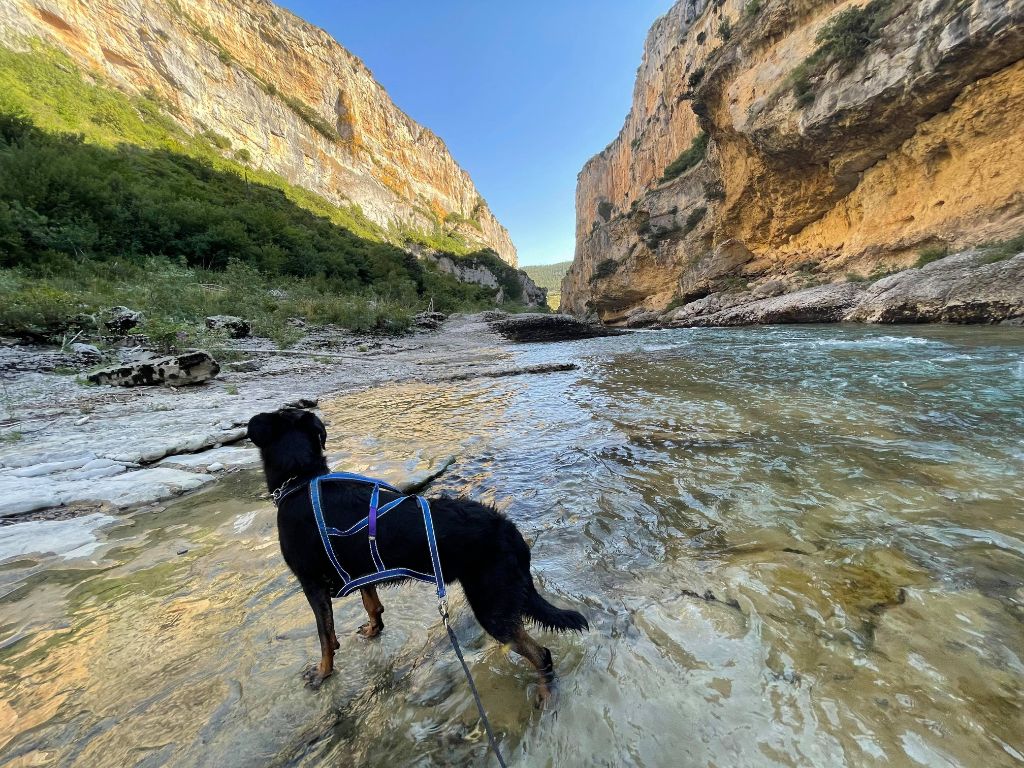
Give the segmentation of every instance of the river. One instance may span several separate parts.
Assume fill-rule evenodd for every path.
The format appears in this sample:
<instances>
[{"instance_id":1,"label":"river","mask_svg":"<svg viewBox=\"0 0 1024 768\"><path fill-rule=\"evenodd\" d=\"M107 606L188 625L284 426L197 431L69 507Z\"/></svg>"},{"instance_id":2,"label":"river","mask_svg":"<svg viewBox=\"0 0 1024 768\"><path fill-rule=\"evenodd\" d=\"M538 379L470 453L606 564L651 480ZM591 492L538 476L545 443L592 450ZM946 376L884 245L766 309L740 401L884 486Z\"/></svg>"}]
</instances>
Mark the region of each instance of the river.
<instances>
[{"instance_id":1,"label":"river","mask_svg":"<svg viewBox=\"0 0 1024 768\"><path fill-rule=\"evenodd\" d=\"M511 766L1019 766L1024 764L1024 336L1020 329L805 327L656 331L584 342L517 347L517 363L577 362L576 372L452 383L390 385L321 402L333 450L387 463L452 453L457 462L427 493L456 493L493 503L516 522L532 545L538 587L555 603L581 607L593 626L583 637L537 634L554 653L562 697L553 711L532 708L533 671L483 634L455 588L456 628ZM279 554L274 519L259 473L247 470L156 510L0 527L0 762L12 766L431 766L492 764L466 683L438 623L431 588L419 583L384 591L386 630L377 641L352 634L364 618L356 597L335 603L341 643L336 674L316 693L302 687L301 672L319 654L312 615ZM38 553L41 530L58 553Z\"/></svg>"}]
</instances>

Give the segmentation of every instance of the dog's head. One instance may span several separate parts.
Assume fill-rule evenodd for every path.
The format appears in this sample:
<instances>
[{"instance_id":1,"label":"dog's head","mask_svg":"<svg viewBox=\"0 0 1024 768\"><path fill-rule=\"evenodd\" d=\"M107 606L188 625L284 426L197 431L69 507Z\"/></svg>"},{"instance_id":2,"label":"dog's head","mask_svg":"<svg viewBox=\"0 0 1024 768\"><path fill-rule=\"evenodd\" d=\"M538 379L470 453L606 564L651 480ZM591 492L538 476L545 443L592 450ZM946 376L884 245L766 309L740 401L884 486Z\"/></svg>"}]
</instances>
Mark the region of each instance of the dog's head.
<instances>
[{"instance_id":1,"label":"dog's head","mask_svg":"<svg viewBox=\"0 0 1024 768\"><path fill-rule=\"evenodd\" d=\"M324 424L317 415L309 411L295 408L285 408L277 411L258 414L250 419L247 428L247 436L261 451L265 459L269 457L280 460L286 459L300 464L308 462L321 462L326 442L326 430Z\"/></svg>"}]
</instances>

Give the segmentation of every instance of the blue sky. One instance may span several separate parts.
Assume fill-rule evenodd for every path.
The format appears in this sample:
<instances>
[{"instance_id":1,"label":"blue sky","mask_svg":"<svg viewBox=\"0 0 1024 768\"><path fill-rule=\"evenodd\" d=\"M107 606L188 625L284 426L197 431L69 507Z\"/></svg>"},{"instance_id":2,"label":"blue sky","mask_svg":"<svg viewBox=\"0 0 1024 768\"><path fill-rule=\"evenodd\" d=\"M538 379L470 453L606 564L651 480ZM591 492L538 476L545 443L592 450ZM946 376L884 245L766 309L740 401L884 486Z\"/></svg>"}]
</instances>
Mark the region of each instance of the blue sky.
<instances>
[{"instance_id":1,"label":"blue sky","mask_svg":"<svg viewBox=\"0 0 1024 768\"><path fill-rule=\"evenodd\" d=\"M673 4L670 0L518 0L510 3L485 0L392 0L333 2L326 0L283 0L282 5L325 30L364 61L400 108L442 137L458 162L469 171L477 186L518 246L521 264L549 263L573 258L575 216L574 203L576 176L585 161L616 137L630 106L634 78L648 27Z\"/></svg>"}]
</instances>

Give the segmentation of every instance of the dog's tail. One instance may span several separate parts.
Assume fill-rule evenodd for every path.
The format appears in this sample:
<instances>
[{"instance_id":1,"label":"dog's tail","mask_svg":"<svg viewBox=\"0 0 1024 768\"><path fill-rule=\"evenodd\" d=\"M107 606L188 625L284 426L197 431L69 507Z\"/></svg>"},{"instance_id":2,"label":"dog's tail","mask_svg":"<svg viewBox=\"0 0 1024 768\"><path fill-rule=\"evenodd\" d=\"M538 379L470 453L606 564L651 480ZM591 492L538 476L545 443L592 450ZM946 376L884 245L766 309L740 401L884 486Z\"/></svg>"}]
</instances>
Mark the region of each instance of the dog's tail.
<instances>
[{"instance_id":1,"label":"dog's tail","mask_svg":"<svg viewBox=\"0 0 1024 768\"><path fill-rule=\"evenodd\" d=\"M557 608L545 600L531 585L530 593L527 599L524 612L530 618L546 629L553 631L569 631L582 632L589 629L589 625L585 617L579 612L575 610Z\"/></svg>"}]
</instances>

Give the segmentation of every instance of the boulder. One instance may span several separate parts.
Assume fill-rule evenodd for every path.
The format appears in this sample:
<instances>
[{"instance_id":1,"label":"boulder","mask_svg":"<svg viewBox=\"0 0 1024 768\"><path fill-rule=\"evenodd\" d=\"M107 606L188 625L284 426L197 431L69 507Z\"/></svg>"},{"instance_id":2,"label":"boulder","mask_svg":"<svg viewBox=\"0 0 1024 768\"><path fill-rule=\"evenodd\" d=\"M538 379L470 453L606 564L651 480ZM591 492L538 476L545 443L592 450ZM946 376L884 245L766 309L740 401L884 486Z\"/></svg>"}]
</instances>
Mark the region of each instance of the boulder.
<instances>
[{"instance_id":1,"label":"boulder","mask_svg":"<svg viewBox=\"0 0 1024 768\"><path fill-rule=\"evenodd\" d=\"M447 317L443 312L424 311L416 315L413 320L414 327L432 330L439 328L443 323Z\"/></svg>"},{"instance_id":2,"label":"boulder","mask_svg":"<svg viewBox=\"0 0 1024 768\"><path fill-rule=\"evenodd\" d=\"M623 331L584 321L570 315L527 313L528 314L508 315L487 321L491 327L506 338L516 342L537 342L562 341L621 335Z\"/></svg>"},{"instance_id":3,"label":"boulder","mask_svg":"<svg viewBox=\"0 0 1024 768\"><path fill-rule=\"evenodd\" d=\"M973 323L1012 323L1024 316L1024 253L1005 259L992 262L984 251L970 251L933 262L919 269L909 269L879 280L870 286L859 303L846 314L846 320L873 323L909 323L938 322L964 324Z\"/></svg>"},{"instance_id":4,"label":"boulder","mask_svg":"<svg viewBox=\"0 0 1024 768\"><path fill-rule=\"evenodd\" d=\"M71 351L84 358L96 360L102 359L103 355L100 349L93 345L77 342L70 345Z\"/></svg>"},{"instance_id":5,"label":"boulder","mask_svg":"<svg viewBox=\"0 0 1024 768\"><path fill-rule=\"evenodd\" d=\"M123 306L116 306L106 310L101 313L102 322L105 328L116 335L125 335L140 324L143 318L141 313Z\"/></svg>"},{"instance_id":6,"label":"boulder","mask_svg":"<svg viewBox=\"0 0 1024 768\"><path fill-rule=\"evenodd\" d=\"M237 316L223 315L205 317L206 327L211 330L221 330L226 332L230 338L240 339L251 336L251 326L249 322Z\"/></svg>"},{"instance_id":7,"label":"boulder","mask_svg":"<svg viewBox=\"0 0 1024 768\"><path fill-rule=\"evenodd\" d=\"M138 360L104 369L88 376L88 380L93 383L117 386L138 386L161 385L179 386L199 384L216 377L220 371L220 366L207 351L195 350L184 354Z\"/></svg>"},{"instance_id":8,"label":"boulder","mask_svg":"<svg viewBox=\"0 0 1024 768\"><path fill-rule=\"evenodd\" d=\"M841 321L845 314L857 304L863 292L863 288L854 283L839 283L818 286L780 296L741 303L714 311L715 303L708 298L700 301L710 313L694 314L690 304L680 309L691 311L674 313L669 325L676 327L704 327L799 323L829 323ZM752 296L748 293L740 295L748 300Z\"/></svg>"}]
</instances>

